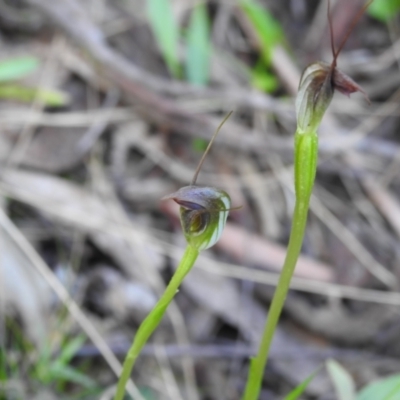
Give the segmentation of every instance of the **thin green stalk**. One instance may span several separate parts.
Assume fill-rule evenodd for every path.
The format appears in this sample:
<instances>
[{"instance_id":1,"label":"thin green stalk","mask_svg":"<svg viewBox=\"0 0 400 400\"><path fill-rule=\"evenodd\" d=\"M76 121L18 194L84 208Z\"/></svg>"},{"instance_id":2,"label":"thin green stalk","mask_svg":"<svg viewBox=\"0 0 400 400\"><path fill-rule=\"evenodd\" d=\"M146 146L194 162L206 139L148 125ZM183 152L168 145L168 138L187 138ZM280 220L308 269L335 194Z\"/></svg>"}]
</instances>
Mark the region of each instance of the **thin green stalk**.
<instances>
[{"instance_id":1,"label":"thin green stalk","mask_svg":"<svg viewBox=\"0 0 400 400\"><path fill-rule=\"evenodd\" d=\"M147 340L159 324L165 312L175 295L181 283L196 261L200 251L211 247L218 241L223 231L231 205L230 197L226 192L212 187L202 187L196 186L196 181L204 160L221 128L232 112L229 112L217 128L200 161L190 185L182 188L163 199L173 199L180 206L180 217L182 229L188 244L181 261L175 273L161 298L140 326L136 334L132 345L125 359L122 372L117 386L117 390L114 400L122 400L125 392L125 387L135 362Z\"/></svg>"},{"instance_id":2,"label":"thin green stalk","mask_svg":"<svg viewBox=\"0 0 400 400\"><path fill-rule=\"evenodd\" d=\"M359 91L368 98L362 88L349 77L337 69L337 59L350 33L370 2L364 6L354 20L352 25L336 51L333 41L332 22L330 14L330 4L328 0L328 18L331 35L331 42L333 59L331 63L315 62L306 67L300 79L296 102L297 130L295 136L294 164L296 201L291 232L286 257L275 293L271 305L258 353L251 361L248 378L242 400L257 400L261 387L264 369L268 360L268 356L274 333L289 289L291 279L301 250L307 218L310 198L315 179L318 151L318 138L316 132L336 90L347 95Z\"/></svg>"},{"instance_id":3,"label":"thin green stalk","mask_svg":"<svg viewBox=\"0 0 400 400\"><path fill-rule=\"evenodd\" d=\"M261 386L263 376L269 353L270 348L275 330L287 295L291 280L301 249L307 220L309 201L315 177L317 160L318 142L317 136L315 132L296 132L295 141L295 181L296 201L293 218L293 222L286 257L279 280L270 308L269 313L262 338L257 355L251 361L248 379L246 385L242 400L257 400Z\"/></svg>"},{"instance_id":4,"label":"thin green stalk","mask_svg":"<svg viewBox=\"0 0 400 400\"><path fill-rule=\"evenodd\" d=\"M116 394L113 400L122 400L124 396L126 384L130 377L133 366L143 347L162 319L165 312L178 290L181 283L194 264L198 256L199 251L191 245L187 245L185 252L177 269L161 298L153 309L141 324L136 334L132 345L125 359L122 372L118 384Z\"/></svg>"}]
</instances>

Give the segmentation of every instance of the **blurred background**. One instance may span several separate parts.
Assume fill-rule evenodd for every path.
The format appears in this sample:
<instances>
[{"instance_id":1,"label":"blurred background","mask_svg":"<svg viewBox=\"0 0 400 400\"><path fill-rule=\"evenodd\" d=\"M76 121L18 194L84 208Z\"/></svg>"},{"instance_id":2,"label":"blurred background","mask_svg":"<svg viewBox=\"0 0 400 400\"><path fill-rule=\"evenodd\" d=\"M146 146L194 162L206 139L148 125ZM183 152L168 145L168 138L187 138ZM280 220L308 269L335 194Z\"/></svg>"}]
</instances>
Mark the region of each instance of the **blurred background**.
<instances>
[{"instance_id":1,"label":"blurred background","mask_svg":"<svg viewBox=\"0 0 400 400\"><path fill-rule=\"evenodd\" d=\"M198 184L226 189L236 210L231 212L223 235L216 247L203 252L136 365L132 377L143 400L239 400L245 384L250 356L255 354L286 251L294 203L292 152L296 125L294 103L301 72L311 61L332 61L327 2L314 0L87 0L0 0L0 399L112 399L116 377L137 328L162 293L183 253L185 243L174 202L159 200L189 182L213 132L229 110L235 112L222 129L200 173ZM364 0L331 0L332 41L337 49L359 13L363 13L339 55L338 67L364 88L371 104L359 93L349 98L337 92L321 126L318 173L302 253L273 346L260 400L281 399L317 370L301 399L358 400L400 399L400 291L400 179L399 99L400 95L400 29L398 0L375 0L363 14Z\"/></svg>"}]
</instances>

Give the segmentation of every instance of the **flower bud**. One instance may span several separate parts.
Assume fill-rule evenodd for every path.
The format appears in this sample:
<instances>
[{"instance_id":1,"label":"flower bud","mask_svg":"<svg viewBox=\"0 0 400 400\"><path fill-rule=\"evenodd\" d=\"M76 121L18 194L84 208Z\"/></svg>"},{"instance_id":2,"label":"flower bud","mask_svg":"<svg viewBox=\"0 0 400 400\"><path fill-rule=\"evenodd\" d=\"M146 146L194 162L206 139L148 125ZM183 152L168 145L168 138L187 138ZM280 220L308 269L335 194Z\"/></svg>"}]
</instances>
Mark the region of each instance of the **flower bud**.
<instances>
[{"instance_id":1,"label":"flower bud","mask_svg":"<svg viewBox=\"0 0 400 400\"><path fill-rule=\"evenodd\" d=\"M363 89L348 76L336 68L335 63L329 64L322 62L316 62L308 66L304 71L300 80L299 88L296 100L296 105L297 127L299 133L312 132L316 131L321 121L323 116L331 101L335 90L347 95L359 91L368 99Z\"/></svg>"},{"instance_id":2,"label":"flower bud","mask_svg":"<svg viewBox=\"0 0 400 400\"><path fill-rule=\"evenodd\" d=\"M166 197L172 199L180 205L180 216L182 228L186 239L189 244L199 250L204 250L214 245L219 239L225 226L231 204L230 196L224 191L211 187L186 186L180 189L176 192Z\"/></svg>"}]
</instances>

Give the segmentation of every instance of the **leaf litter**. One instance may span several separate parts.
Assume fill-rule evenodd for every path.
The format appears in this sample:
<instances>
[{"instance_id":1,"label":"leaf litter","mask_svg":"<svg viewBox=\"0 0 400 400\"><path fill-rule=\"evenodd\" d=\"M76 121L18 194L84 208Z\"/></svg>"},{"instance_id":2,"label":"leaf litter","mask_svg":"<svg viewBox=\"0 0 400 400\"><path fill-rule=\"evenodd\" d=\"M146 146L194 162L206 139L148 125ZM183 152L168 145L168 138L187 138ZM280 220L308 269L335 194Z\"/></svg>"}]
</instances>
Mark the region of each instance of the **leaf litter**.
<instances>
[{"instance_id":1,"label":"leaf litter","mask_svg":"<svg viewBox=\"0 0 400 400\"><path fill-rule=\"evenodd\" d=\"M236 111L217 141L198 180L201 184L218 186L228 191L242 208L232 212L224 235L216 248L209 250L185 281L173 307L134 371L130 393L143 398L167 399L178 394L184 399L238 399L243 389L249 357L254 353L285 251L294 197L286 182L292 171L293 98L303 66L326 55L329 36L326 15L310 2L261 1L242 7L222 1L204 2L201 10L180 0L163 1L168 10L169 26L157 25L157 36L151 24L159 20L156 2L150 2L152 18L134 1L104 1L92 6L72 0L54 2L28 0L0 18L2 53L11 54L17 46L16 37L27 53L15 52L20 58L7 80L32 70L25 84L64 93L70 102L49 103L37 96L22 102L20 94L0 101L1 147L0 191L4 213L28 239L54 276L45 282L19 243L3 228L1 232L1 343L6 355L5 376L13 375L31 397L68 398L78 394L92 399L111 394L119 364L108 348L122 358L137 327L169 279L182 249L182 234L177 225L176 210L158 200L189 182L200 156L195 139L208 140L223 114L232 109ZM341 55L340 68L363 84L371 100L370 108L355 94L351 105L337 94L320 131L321 156L317 181L317 207L311 213L304 246L283 319L272 350L272 362L266 373L262 398L281 399L330 357L350 367L358 387L367 384L366 376L386 376L398 370L400 351L395 339L398 335L399 224L399 157L397 92L398 88L396 17L385 25L379 19L391 17L376 4L371 15L363 17ZM97 392L84 393L83 386L61 378L47 388L35 378L39 349L57 334L61 336L54 358L83 328L88 338L70 363L98 385ZM304 391L304 398L321 398L333 388L321 371ZM333 25L346 27L358 9L339 0L333 10ZM55 276L66 291L57 302L48 284ZM276 24L273 32L264 31L257 6ZM63 307L69 305L73 296L78 323L69 323ZM12 366L15 354L29 355L18 369ZM196 58L209 67L207 76L196 70ZM203 35L210 41L208 49L197 55L196 46L206 46ZM255 72L259 83L274 80L274 84L253 87ZM17 338L16 332L33 346L27 350ZM46 63L52 76L39 77ZM185 82L183 72L202 87ZM389 289L376 278L385 275ZM0 388L8 393L12 384ZM161 35L171 25L169 36Z\"/></svg>"}]
</instances>

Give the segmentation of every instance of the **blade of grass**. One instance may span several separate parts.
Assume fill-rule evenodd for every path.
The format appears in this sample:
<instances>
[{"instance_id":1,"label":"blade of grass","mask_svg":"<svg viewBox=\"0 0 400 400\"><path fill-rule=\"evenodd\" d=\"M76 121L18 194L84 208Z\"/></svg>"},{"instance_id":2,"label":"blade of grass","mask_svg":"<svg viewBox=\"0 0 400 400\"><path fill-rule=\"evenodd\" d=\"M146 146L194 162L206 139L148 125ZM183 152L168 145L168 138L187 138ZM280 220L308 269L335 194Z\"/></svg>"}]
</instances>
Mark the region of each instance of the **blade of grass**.
<instances>
[{"instance_id":1,"label":"blade of grass","mask_svg":"<svg viewBox=\"0 0 400 400\"><path fill-rule=\"evenodd\" d=\"M179 29L174 17L171 5L170 0L147 0L147 13L150 24L158 45L164 58L168 68L173 77L178 78L180 77L180 69L178 53Z\"/></svg>"},{"instance_id":2,"label":"blade of grass","mask_svg":"<svg viewBox=\"0 0 400 400\"><path fill-rule=\"evenodd\" d=\"M321 368L319 368L314 372L289 393L284 399L285 400L297 400L303 393L310 383L314 378Z\"/></svg>"},{"instance_id":3,"label":"blade of grass","mask_svg":"<svg viewBox=\"0 0 400 400\"><path fill-rule=\"evenodd\" d=\"M0 99L8 99L15 100L23 102L32 102L36 98L43 103L44 106L54 107L58 107L63 106L67 104L69 100L67 94L58 90L50 89L34 88L21 85L17 84L0 84Z\"/></svg>"},{"instance_id":4,"label":"blade of grass","mask_svg":"<svg viewBox=\"0 0 400 400\"><path fill-rule=\"evenodd\" d=\"M21 57L7 60L0 63L0 82L8 81L13 80L19 79L24 77L38 68L39 62L37 58L33 57Z\"/></svg>"},{"instance_id":5,"label":"blade of grass","mask_svg":"<svg viewBox=\"0 0 400 400\"><path fill-rule=\"evenodd\" d=\"M186 77L189 82L195 85L203 86L207 84L209 79L209 65L211 48L210 41L210 33L209 20L206 7L204 3L199 3L193 10L187 31L187 45L186 68Z\"/></svg>"},{"instance_id":6,"label":"blade of grass","mask_svg":"<svg viewBox=\"0 0 400 400\"><path fill-rule=\"evenodd\" d=\"M359 400L395 400L400 398L400 374L396 374L384 379L379 380L372 383L362 389L359 393L356 399Z\"/></svg>"},{"instance_id":7,"label":"blade of grass","mask_svg":"<svg viewBox=\"0 0 400 400\"><path fill-rule=\"evenodd\" d=\"M356 396L355 384L353 379L351 375L338 363L334 360L328 360L326 363L327 369L336 392L338 400L355 400Z\"/></svg>"},{"instance_id":8,"label":"blade of grass","mask_svg":"<svg viewBox=\"0 0 400 400\"><path fill-rule=\"evenodd\" d=\"M269 11L253 0L244 0L239 4L252 24L261 44L261 51L265 62L268 66L271 61L274 47L283 42L285 37L283 29L280 25L269 12Z\"/></svg>"},{"instance_id":9,"label":"blade of grass","mask_svg":"<svg viewBox=\"0 0 400 400\"><path fill-rule=\"evenodd\" d=\"M85 343L86 339L85 335L80 335L69 341L64 345L60 354L57 360L57 362L63 365L65 365L70 362L75 355L78 351L83 345Z\"/></svg>"},{"instance_id":10,"label":"blade of grass","mask_svg":"<svg viewBox=\"0 0 400 400\"><path fill-rule=\"evenodd\" d=\"M256 64L253 69L251 73L252 81L252 85L258 89L266 92L270 93L274 91L278 88L279 84L277 77L273 74L267 71L264 61L260 59Z\"/></svg>"},{"instance_id":11,"label":"blade of grass","mask_svg":"<svg viewBox=\"0 0 400 400\"><path fill-rule=\"evenodd\" d=\"M52 380L55 381L57 380L71 382L78 384L86 388L94 388L97 386L95 381L89 377L85 375L76 369L69 366L60 364L56 362L51 366L50 372Z\"/></svg>"}]
</instances>

